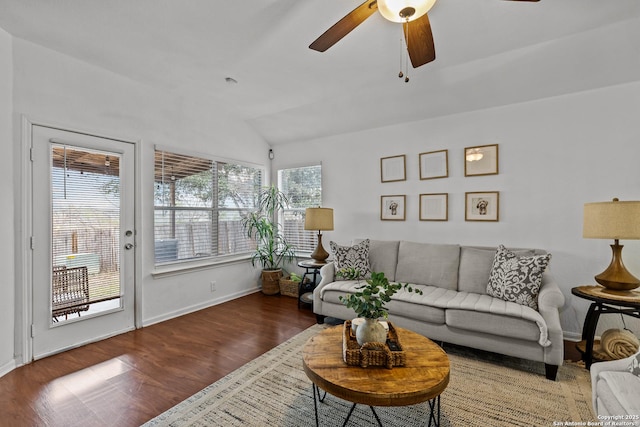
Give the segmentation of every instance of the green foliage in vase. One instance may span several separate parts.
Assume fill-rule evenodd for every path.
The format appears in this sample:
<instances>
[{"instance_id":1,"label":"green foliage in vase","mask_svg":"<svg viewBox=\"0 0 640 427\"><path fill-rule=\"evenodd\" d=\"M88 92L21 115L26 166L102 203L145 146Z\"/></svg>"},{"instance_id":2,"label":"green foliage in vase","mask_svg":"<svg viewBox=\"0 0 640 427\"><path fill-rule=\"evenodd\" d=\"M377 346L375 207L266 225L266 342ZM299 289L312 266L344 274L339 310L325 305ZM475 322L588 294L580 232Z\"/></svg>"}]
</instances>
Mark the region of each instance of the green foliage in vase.
<instances>
[{"instance_id":1,"label":"green foliage in vase","mask_svg":"<svg viewBox=\"0 0 640 427\"><path fill-rule=\"evenodd\" d=\"M390 301L392 296L401 289L421 295L423 294L421 289L412 287L409 283L404 283L406 284L390 282L383 272L377 273L372 271L370 279L366 280L366 284L356 287L356 292L348 295L339 297L340 301L347 307L353 309L358 317L375 319L388 317L388 311L384 305Z\"/></svg>"}]
</instances>

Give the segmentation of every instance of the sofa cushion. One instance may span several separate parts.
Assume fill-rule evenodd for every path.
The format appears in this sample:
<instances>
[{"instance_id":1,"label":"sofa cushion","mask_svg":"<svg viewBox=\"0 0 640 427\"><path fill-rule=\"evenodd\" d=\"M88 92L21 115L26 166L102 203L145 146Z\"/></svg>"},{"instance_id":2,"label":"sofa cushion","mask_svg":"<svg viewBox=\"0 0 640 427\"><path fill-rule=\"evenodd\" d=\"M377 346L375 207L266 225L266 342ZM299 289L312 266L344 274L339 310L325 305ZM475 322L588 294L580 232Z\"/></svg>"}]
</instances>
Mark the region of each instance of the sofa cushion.
<instances>
[{"instance_id":1,"label":"sofa cushion","mask_svg":"<svg viewBox=\"0 0 640 427\"><path fill-rule=\"evenodd\" d=\"M395 278L397 282L437 286L446 289L457 290L460 249L460 245L440 244L429 244L401 241L399 246L398 259Z\"/></svg>"},{"instance_id":2,"label":"sofa cushion","mask_svg":"<svg viewBox=\"0 0 640 427\"><path fill-rule=\"evenodd\" d=\"M519 257L500 244L495 255L486 292L488 295L508 301L528 306L536 310L538 309L537 299L542 280L542 276L551 258L551 254Z\"/></svg>"},{"instance_id":3,"label":"sofa cushion","mask_svg":"<svg viewBox=\"0 0 640 427\"><path fill-rule=\"evenodd\" d=\"M537 342L540 336L540 331L535 322L521 318L507 316L485 312L466 310L446 309L446 322L447 326L465 330L530 341ZM495 352L500 352L497 348Z\"/></svg>"},{"instance_id":4,"label":"sofa cushion","mask_svg":"<svg viewBox=\"0 0 640 427\"><path fill-rule=\"evenodd\" d=\"M343 268L352 268L360 270L361 277L366 278L370 277L371 269L369 259L369 249L370 243L369 239L366 239L361 242L352 246L341 246L330 240L330 248L333 253L336 273Z\"/></svg>"},{"instance_id":5,"label":"sofa cushion","mask_svg":"<svg viewBox=\"0 0 640 427\"><path fill-rule=\"evenodd\" d=\"M488 283L496 252L496 248L488 248L462 246L460 253L460 263L458 277L458 290L462 291L482 294L486 294L487 290L487 283ZM535 254L533 249L520 249L511 251L519 256L530 256Z\"/></svg>"}]
</instances>

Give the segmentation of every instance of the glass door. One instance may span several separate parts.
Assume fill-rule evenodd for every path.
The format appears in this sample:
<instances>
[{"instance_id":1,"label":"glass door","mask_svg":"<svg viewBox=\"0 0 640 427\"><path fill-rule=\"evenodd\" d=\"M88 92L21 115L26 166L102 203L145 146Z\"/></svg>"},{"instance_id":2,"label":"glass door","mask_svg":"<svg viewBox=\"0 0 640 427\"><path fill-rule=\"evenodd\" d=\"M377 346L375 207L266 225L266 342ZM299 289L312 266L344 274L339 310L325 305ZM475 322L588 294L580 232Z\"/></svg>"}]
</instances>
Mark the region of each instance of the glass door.
<instances>
[{"instance_id":1,"label":"glass door","mask_svg":"<svg viewBox=\"0 0 640 427\"><path fill-rule=\"evenodd\" d=\"M37 358L134 328L134 278L133 269L135 253L134 210L134 144L38 126L33 126L33 305L33 355Z\"/></svg>"}]
</instances>

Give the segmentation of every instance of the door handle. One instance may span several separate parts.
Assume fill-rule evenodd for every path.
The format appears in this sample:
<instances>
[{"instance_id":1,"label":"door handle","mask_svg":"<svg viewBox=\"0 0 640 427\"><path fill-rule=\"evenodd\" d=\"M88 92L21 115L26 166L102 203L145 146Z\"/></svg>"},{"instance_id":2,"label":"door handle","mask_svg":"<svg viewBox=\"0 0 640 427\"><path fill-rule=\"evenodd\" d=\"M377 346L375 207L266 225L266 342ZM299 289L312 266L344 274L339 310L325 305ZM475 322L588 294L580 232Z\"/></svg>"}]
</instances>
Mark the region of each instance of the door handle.
<instances>
[{"instance_id":1,"label":"door handle","mask_svg":"<svg viewBox=\"0 0 640 427\"><path fill-rule=\"evenodd\" d=\"M129 250L133 248L134 246L133 244L129 243L128 243L124 245L124 248L127 250Z\"/></svg>"}]
</instances>

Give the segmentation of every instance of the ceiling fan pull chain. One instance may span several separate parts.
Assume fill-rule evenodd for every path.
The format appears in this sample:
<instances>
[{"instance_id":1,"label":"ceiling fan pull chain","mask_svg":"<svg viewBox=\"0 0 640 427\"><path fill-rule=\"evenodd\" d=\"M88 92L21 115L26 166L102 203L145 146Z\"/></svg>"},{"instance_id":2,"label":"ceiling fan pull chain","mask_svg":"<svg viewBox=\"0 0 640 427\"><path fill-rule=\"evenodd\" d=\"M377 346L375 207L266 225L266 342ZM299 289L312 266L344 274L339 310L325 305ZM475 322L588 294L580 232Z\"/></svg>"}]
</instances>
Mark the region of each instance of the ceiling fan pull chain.
<instances>
[{"instance_id":1,"label":"ceiling fan pull chain","mask_svg":"<svg viewBox=\"0 0 640 427\"><path fill-rule=\"evenodd\" d=\"M409 81L408 65L409 53L408 48L409 50L408 44L409 46L409 33L408 29L409 21L409 17L407 17L405 22L403 26L404 28L406 44L406 52L407 50L405 57L405 80L404 78L405 83L408 83Z\"/></svg>"},{"instance_id":2,"label":"ceiling fan pull chain","mask_svg":"<svg viewBox=\"0 0 640 427\"><path fill-rule=\"evenodd\" d=\"M404 75L402 70L403 64L403 53L404 45L403 36L401 33L400 42L400 55L399 57L400 61L399 66L400 70L398 76L400 78L402 78Z\"/></svg>"}]
</instances>

